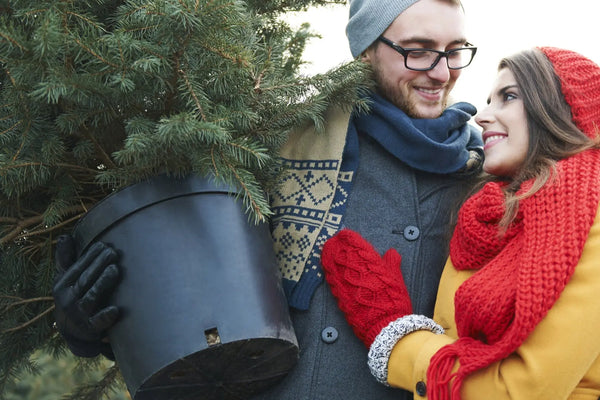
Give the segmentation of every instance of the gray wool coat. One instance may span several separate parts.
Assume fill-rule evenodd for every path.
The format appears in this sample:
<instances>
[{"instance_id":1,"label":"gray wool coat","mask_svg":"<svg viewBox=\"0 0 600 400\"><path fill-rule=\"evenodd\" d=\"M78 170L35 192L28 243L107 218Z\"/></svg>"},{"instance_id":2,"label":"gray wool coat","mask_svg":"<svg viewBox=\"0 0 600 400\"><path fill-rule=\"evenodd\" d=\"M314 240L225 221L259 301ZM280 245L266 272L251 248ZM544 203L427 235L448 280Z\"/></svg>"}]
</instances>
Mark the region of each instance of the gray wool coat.
<instances>
[{"instance_id":1,"label":"gray wool coat","mask_svg":"<svg viewBox=\"0 0 600 400\"><path fill-rule=\"evenodd\" d=\"M448 244L454 225L453 221L460 204L472 187L466 177L433 174L415 170L405 165L368 137L359 134L360 163L356 173L343 220L343 226L359 232L382 254L389 248L395 248L402 256L402 273L412 300L414 313L432 316L440 276L448 254ZM300 350L299 361L293 370L275 386L256 396L251 400L404 400L413 398L413 394L400 389L387 387L377 382L367 367L367 348L356 337L338 307L325 281L316 290L306 311L290 310Z\"/></svg>"}]
</instances>

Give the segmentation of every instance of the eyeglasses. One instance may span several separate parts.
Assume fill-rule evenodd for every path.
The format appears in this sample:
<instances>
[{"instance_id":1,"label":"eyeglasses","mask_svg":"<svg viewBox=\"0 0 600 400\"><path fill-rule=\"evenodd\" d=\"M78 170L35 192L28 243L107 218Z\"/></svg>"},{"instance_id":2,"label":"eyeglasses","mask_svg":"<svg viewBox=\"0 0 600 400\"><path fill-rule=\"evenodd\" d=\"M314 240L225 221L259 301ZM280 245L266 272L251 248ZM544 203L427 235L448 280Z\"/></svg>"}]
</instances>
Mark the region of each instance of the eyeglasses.
<instances>
[{"instance_id":1,"label":"eyeglasses","mask_svg":"<svg viewBox=\"0 0 600 400\"><path fill-rule=\"evenodd\" d=\"M444 52L432 49L414 48L404 48L381 35L378 40L403 55L405 67L408 69L418 71L427 71L433 69L438 63L442 57L446 58L448 68L452 70L457 70L467 67L472 61L478 48L467 42L464 47L449 50Z\"/></svg>"}]
</instances>

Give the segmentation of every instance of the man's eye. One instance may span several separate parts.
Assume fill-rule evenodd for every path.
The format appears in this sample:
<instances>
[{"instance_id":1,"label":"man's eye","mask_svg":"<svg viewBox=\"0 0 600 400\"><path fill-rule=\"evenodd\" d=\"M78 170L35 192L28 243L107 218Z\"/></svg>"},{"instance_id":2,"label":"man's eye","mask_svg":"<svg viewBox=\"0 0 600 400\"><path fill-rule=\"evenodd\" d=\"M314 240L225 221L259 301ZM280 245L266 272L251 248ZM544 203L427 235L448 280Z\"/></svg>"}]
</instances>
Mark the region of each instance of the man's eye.
<instances>
[{"instance_id":1,"label":"man's eye","mask_svg":"<svg viewBox=\"0 0 600 400\"><path fill-rule=\"evenodd\" d=\"M433 52L425 51L419 51L411 50L409 55L413 58L422 58L431 57L432 53Z\"/></svg>"}]
</instances>

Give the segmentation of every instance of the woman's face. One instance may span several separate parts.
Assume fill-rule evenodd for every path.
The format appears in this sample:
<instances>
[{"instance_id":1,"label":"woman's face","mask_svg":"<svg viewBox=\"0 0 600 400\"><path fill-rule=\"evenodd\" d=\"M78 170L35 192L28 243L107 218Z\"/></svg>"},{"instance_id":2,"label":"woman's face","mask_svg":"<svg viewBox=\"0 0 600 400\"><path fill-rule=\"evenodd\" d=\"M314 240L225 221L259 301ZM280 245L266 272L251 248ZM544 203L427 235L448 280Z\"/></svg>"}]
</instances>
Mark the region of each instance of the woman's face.
<instances>
[{"instance_id":1,"label":"woman's face","mask_svg":"<svg viewBox=\"0 0 600 400\"><path fill-rule=\"evenodd\" d=\"M488 106L475 117L475 122L483 128L483 134L485 158L482 170L492 175L508 177L514 176L525 161L527 155L529 140L528 124L522 96L513 74L508 68L500 69L488 100Z\"/></svg>"}]
</instances>

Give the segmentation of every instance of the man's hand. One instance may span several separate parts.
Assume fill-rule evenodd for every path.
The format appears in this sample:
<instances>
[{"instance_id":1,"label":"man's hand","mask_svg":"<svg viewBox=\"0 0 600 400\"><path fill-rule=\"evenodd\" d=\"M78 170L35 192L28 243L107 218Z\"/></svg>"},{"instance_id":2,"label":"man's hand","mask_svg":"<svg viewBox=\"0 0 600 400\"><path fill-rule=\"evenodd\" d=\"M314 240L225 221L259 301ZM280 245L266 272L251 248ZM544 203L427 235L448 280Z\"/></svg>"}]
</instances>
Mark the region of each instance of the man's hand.
<instances>
[{"instance_id":1,"label":"man's hand","mask_svg":"<svg viewBox=\"0 0 600 400\"><path fill-rule=\"evenodd\" d=\"M119 316L119 309L113 305L108 305L108 299L115 289L119 281L119 270L115 263L117 259L117 254L115 250L101 242L94 243L80 258L76 260L74 240L70 235L62 235L58 239L55 251L55 257L57 272L53 289L56 324L58 329L75 355L86 357L93 357L101 353L113 358L109 344L104 341L107 330L115 324Z\"/></svg>"},{"instance_id":2,"label":"man's hand","mask_svg":"<svg viewBox=\"0 0 600 400\"><path fill-rule=\"evenodd\" d=\"M325 273L325 277L331 288L333 295L337 298L339 306L355 333L366 346L370 347L378 333L391 322L399 318L412 313L412 305L403 278L400 267L401 257L395 249L389 249L382 258L374 247L357 233L348 229L344 229L324 243L321 260Z\"/></svg>"}]
</instances>

